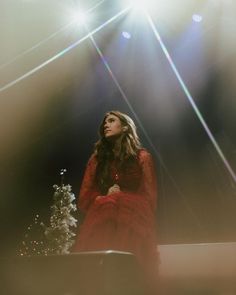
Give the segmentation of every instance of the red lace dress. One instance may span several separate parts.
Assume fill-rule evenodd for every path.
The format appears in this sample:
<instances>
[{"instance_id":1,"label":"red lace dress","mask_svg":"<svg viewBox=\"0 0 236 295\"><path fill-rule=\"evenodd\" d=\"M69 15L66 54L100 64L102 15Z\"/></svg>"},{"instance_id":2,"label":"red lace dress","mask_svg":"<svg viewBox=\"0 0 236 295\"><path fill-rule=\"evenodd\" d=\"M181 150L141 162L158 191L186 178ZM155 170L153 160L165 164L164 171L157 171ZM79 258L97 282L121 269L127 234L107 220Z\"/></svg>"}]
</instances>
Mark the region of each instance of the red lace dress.
<instances>
[{"instance_id":1,"label":"red lace dress","mask_svg":"<svg viewBox=\"0 0 236 295\"><path fill-rule=\"evenodd\" d=\"M155 171L151 155L146 150L142 149L138 155L138 160L128 165L122 173L117 173L115 162L111 164L110 171L113 181L112 185L116 183L120 186L121 191L98 199L95 198L102 195L95 181L95 176L97 161L95 155L92 155L88 162L80 192L78 208L86 214L85 220L81 226L73 250L74 252L81 251L116 250L134 253L143 267L149 269L157 265L157 245L155 223L156 195L157 191Z\"/></svg>"}]
</instances>

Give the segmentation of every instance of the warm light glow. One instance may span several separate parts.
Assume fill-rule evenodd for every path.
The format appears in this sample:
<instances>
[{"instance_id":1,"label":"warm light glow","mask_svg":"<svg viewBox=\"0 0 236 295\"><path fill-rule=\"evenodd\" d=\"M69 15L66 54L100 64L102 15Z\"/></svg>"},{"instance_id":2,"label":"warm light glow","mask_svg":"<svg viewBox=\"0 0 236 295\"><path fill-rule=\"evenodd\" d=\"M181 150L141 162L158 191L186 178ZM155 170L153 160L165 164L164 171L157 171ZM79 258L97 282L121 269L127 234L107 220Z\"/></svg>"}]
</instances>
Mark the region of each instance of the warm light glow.
<instances>
[{"instance_id":1,"label":"warm light glow","mask_svg":"<svg viewBox=\"0 0 236 295\"><path fill-rule=\"evenodd\" d=\"M87 24L87 23L89 19L89 18L88 14L82 11L83 10L79 10L77 11L72 13L72 19L75 23L79 25L83 25Z\"/></svg>"}]
</instances>

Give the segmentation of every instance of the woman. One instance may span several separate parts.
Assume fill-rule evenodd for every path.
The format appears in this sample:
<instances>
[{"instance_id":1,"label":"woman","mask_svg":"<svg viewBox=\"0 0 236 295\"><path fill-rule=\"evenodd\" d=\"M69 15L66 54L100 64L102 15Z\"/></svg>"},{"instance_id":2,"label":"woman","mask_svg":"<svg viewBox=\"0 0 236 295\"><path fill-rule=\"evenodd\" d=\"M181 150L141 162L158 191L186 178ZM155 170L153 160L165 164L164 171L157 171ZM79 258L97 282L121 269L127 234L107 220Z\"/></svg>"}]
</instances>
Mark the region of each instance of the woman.
<instances>
[{"instance_id":1,"label":"woman","mask_svg":"<svg viewBox=\"0 0 236 295\"><path fill-rule=\"evenodd\" d=\"M144 149L141 146L133 120L129 116L117 111L111 111L105 115L100 128L100 140L96 143L94 152L90 158L87 165L80 192L78 205L79 209L85 213L85 219L82 225L74 247L74 251L116 250L130 252L136 255L137 259L147 271L156 271L157 261L157 247L155 225L156 193L157 192L155 171L151 155Z\"/></svg>"}]
</instances>

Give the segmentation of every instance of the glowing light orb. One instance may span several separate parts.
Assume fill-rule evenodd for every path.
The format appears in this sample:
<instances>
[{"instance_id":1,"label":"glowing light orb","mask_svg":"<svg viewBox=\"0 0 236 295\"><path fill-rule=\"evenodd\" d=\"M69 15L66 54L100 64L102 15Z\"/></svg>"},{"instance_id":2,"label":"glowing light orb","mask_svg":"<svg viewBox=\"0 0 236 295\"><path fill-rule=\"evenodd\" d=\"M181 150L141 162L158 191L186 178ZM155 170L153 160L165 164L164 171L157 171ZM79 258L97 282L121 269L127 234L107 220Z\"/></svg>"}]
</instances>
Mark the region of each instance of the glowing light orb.
<instances>
[{"instance_id":1,"label":"glowing light orb","mask_svg":"<svg viewBox=\"0 0 236 295\"><path fill-rule=\"evenodd\" d=\"M202 16L198 14L193 14L192 19L193 21L197 22L201 22L202 20Z\"/></svg>"},{"instance_id":2,"label":"glowing light orb","mask_svg":"<svg viewBox=\"0 0 236 295\"><path fill-rule=\"evenodd\" d=\"M131 38L131 34L129 32L125 31L123 31L122 34L123 37L127 39L130 39Z\"/></svg>"},{"instance_id":3,"label":"glowing light orb","mask_svg":"<svg viewBox=\"0 0 236 295\"><path fill-rule=\"evenodd\" d=\"M88 14L80 10L79 11L73 12L72 15L72 19L76 24L80 25L84 25L88 22L89 18Z\"/></svg>"}]
</instances>

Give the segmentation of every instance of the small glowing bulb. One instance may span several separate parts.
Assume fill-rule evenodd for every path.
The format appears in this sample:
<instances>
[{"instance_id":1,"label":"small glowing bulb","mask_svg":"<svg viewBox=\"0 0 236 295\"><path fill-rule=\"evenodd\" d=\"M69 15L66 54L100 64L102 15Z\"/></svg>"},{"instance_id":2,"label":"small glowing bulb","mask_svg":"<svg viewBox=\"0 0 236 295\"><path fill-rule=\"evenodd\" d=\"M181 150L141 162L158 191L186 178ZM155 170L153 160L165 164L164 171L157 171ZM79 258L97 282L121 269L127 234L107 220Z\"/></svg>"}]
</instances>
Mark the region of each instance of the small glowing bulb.
<instances>
[{"instance_id":1,"label":"small glowing bulb","mask_svg":"<svg viewBox=\"0 0 236 295\"><path fill-rule=\"evenodd\" d=\"M131 38L131 34L126 31L123 31L122 34L124 38L129 39Z\"/></svg>"}]
</instances>

